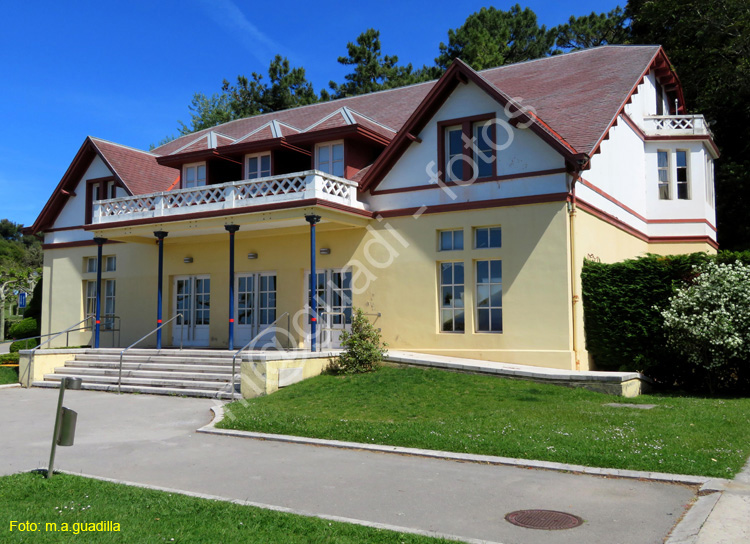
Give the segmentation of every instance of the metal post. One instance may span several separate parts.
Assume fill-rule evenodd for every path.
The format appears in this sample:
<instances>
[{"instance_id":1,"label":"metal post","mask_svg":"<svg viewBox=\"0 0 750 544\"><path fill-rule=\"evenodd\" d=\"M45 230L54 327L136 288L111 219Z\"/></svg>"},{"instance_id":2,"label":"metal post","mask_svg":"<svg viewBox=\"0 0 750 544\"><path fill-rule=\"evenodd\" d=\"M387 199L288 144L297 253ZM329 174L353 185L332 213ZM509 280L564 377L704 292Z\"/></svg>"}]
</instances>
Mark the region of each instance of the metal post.
<instances>
[{"instance_id":1,"label":"metal post","mask_svg":"<svg viewBox=\"0 0 750 544\"><path fill-rule=\"evenodd\" d=\"M318 215L310 214L305 216L306 221L310 224L310 257L311 261L310 282L310 320L311 342L311 351L317 351L316 347L317 321L316 281L316 249L315 226L322 218Z\"/></svg>"},{"instance_id":2,"label":"metal post","mask_svg":"<svg viewBox=\"0 0 750 544\"><path fill-rule=\"evenodd\" d=\"M234 296L235 254L235 233L241 228L237 225L229 224L224 227L229 233L230 240L229 241L229 321L228 344L228 349L233 351L234 347Z\"/></svg>"},{"instance_id":3,"label":"metal post","mask_svg":"<svg viewBox=\"0 0 750 544\"><path fill-rule=\"evenodd\" d=\"M51 478L53 474L54 464L56 449L60 436L61 427L63 412L63 399L66 386L73 390L80 390L82 380L79 378L68 377L61 379L59 396L56 414L50 458L49 465L46 477Z\"/></svg>"},{"instance_id":4,"label":"metal post","mask_svg":"<svg viewBox=\"0 0 750 544\"><path fill-rule=\"evenodd\" d=\"M103 244L108 240L105 238L95 237L94 241L97 245L97 277L96 296L95 325L94 348L98 349L100 346L100 328L101 306L101 287L103 256L102 258L103 250Z\"/></svg>"},{"instance_id":5,"label":"metal post","mask_svg":"<svg viewBox=\"0 0 750 544\"><path fill-rule=\"evenodd\" d=\"M154 234L157 239L158 249L158 262L157 295L157 326L162 325L162 308L163 286L163 248L164 238L169 234L164 231L155 231ZM162 331L160 327L157 331L156 347L160 351L162 344Z\"/></svg>"}]
</instances>

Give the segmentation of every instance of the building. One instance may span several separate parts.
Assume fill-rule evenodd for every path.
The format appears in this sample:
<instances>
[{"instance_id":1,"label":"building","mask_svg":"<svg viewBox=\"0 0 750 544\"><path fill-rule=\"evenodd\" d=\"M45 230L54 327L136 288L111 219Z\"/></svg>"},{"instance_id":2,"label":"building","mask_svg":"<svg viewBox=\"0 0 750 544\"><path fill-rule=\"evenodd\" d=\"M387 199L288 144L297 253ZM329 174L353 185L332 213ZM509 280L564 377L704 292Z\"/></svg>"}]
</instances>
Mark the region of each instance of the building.
<instances>
[{"instance_id":1,"label":"building","mask_svg":"<svg viewBox=\"0 0 750 544\"><path fill-rule=\"evenodd\" d=\"M45 233L43 334L61 331L95 313L99 301L101 346L126 346L164 322L162 344L237 349L255 337L298 348L310 347L309 281L312 231L315 239L318 346L335 346L354 306L363 308L378 325L389 348L567 369L588 369L580 298L580 270L585 257L610 262L647 253L669 254L716 250L713 165L719 154L703 116L686 114L680 82L659 46L608 46L477 72L458 60L436 81L237 120L186 136L146 152L88 136L30 231ZM76 344L92 343L92 333L80 333ZM97 298L97 269L101 270L101 295Z\"/></svg>"}]
</instances>

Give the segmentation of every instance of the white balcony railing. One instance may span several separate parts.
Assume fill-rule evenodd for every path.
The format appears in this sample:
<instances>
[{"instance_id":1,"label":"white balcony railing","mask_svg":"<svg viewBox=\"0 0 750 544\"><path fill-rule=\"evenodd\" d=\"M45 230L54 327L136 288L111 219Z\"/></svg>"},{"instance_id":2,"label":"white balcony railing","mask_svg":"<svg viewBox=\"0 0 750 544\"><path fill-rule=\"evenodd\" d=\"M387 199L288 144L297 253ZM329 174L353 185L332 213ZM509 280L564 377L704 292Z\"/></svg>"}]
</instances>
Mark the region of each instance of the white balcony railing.
<instances>
[{"instance_id":1,"label":"white balcony railing","mask_svg":"<svg viewBox=\"0 0 750 544\"><path fill-rule=\"evenodd\" d=\"M664 115L660 116L647 116L643 118L644 126L644 132L648 135L712 135L703 115Z\"/></svg>"},{"instance_id":2,"label":"white balcony railing","mask_svg":"<svg viewBox=\"0 0 750 544\"><path fill-rule=\"evenodd\" d=\"M315 170L296 173L192 188L98 201L94 203L93 223L112 223L120 221L178 215L274 203L289 202L300 200L317 199L329 201L364 210L363 204L356 199L357 183Z\"/></svg>"}]
</instances>

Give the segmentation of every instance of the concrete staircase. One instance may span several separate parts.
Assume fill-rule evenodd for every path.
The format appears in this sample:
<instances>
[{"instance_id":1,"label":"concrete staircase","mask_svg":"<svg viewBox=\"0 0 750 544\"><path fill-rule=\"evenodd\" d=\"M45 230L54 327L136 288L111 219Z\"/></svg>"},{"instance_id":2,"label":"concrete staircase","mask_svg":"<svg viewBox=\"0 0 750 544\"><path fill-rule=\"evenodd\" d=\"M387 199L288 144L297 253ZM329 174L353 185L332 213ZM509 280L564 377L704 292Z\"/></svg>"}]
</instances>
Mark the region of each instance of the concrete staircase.
<instances>
[{"instance_id":1,"label":"concrete staircase","mask_svg":"<svg viewBox=\"0 0 750 544\"><path fill-rule=\"evenodd\" d=\"M132 349L123 357L122 380L121 392L226 399L231 398L232 352L215 350ZM98 350L90 349L71 356L72 360L66 361L65 366L56 368L53 374L44 374L44 380L32 382L32 386L57 388L64 377L77 377L82 379L82 390L118 391L119 358L120 350L106 349ZM238 357L236 371L239 376L241 362ZM239 399L239 378L235 385Z\"/></svg>"}]
</instances>

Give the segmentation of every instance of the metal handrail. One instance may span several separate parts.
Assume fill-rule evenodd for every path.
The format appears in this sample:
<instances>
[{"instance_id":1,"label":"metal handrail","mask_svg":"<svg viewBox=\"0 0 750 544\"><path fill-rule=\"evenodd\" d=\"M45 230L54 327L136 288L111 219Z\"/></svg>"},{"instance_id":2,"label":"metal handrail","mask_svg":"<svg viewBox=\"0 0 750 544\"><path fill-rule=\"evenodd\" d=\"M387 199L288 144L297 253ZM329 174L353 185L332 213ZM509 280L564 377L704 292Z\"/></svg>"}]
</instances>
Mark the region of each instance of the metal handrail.
<instances>
[{"instance_id":1,"label":"metal handrail","mask_svg":"<svg viewBox=\"0 0 750 544\"><path fill-rule=\"evenodd\" d=\"M162 323L154 329L138 340L126 348L121 351L119 361L118 386L118 394L121 394L122 366L124 353L132 348L153 334L172 321L173 321L179 317L184 317L182 313L179 313L168 320ZM182 350L183 345L183 341L184 319L183 319L180 325L181 336L180 337L180 350Z\"/></svg>"},{"instance_id":2,"label":"metal handrail","mask_svg":"<svg viewBox=\"0 0 750 544\"><path fill-rule=\"evenodd\" d=\"M285 312L279 316L261 332L260 332L241 348L234 353L232 361L232 373L230 382L232 398L233 401L235 398L235 389L234 385L235 381L236 359L238 355L252 344L259 338L266 333L267 330L272 327L282 318L286 315L288 323L287 332L289 332L289 312Z\"/></svg>"},{"instance_id":3,"label":"metal handrail","mask_svg":"<svg viewBox=\"0 0 750 544\"><path fill-rule=\"evenodd\" d=\"M36 351L49 343L53 340L62 335L70 332L74 330L85 330L86 326L80 329L74 329L83 323L84 323L90 319L94 319L94 316L89 316L64 330L60 332L56 333L50 333L46 335L39 335L40 340L44 336L52 336L48 340L36 347L30 350L29 364L27 367L28 371L30 372ZM30 337L32 338L22 339L20 340L25 340L38 337ZM19 375L19 380L23 379Z\"/></svg>"}]
</instances>

